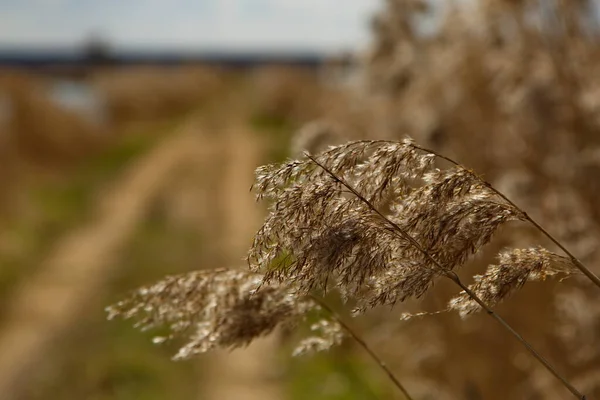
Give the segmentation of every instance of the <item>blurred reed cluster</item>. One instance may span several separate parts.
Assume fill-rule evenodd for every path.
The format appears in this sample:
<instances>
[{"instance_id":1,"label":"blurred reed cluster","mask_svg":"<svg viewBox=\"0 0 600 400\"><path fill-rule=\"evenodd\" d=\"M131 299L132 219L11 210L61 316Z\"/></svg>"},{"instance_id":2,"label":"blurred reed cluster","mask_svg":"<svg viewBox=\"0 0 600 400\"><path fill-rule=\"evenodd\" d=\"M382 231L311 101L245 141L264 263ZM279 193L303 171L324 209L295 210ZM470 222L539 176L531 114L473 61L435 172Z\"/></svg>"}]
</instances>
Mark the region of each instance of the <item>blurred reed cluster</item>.
<instances>
[{"instance_id":1,"label":"blurred reed cluster","mask_svg":"<svg viewBox=\"0 0 600 400\"><path fill-rule=\"evenodd\" d=\"M599 227L600 107L600 79L596 71L600 60L598 4L594 1L514 1L492 0L446 3L404 0L389 0L373 21L374 41L361 76L364 90L354 95L354 106L344 118L333 114L326 122L329 134L354 138L400 138L408 135L427 147L455 159L480 174L535 219L596 273L600 272ZM391 358L400 375L414 376L417 398L420 387L423 395L437 393L430 398L485 399L562 399L565 395L551 379L526 357L518 345L484 321L484 317L475 316L462 321L445 314L406 322L399 328L384 311L379 318L380 325L372 328L371 339L398 356ZM543 353L556 362L591 399L600 395L599 313L597 289L578 277L559 282L531 285L497 308ZM541 243L553 250L557 248L530 228L513 226L499 231L492 242L464 267L477 275L496 262L494 256L508 246L523 247ZM426 296L420 304L407 305L408 310L443 310L443 293L454 290L440 284L436 296Z\"/></svg>"}]
</instances>

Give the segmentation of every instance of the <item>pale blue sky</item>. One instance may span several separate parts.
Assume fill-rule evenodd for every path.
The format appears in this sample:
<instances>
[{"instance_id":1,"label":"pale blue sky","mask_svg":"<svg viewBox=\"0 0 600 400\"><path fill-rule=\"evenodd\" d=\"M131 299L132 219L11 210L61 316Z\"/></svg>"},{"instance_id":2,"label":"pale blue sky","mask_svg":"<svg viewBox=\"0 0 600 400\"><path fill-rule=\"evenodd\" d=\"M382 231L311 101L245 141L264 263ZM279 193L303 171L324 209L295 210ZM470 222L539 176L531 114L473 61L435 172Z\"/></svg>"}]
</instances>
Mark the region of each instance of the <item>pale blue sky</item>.
<instances>
[{"instance_id":1,"label":"pale blue sky","mask_svg":"<svg viewBox=\"0 0 600 400\"><path fill-rule=\"evenodd\" d=\"M77 44L92 33L100 34L116 47L205 50L209 49L232 50L293 50L336 51L363 48L369 41L368 20L381 5L382 0L0 0L0 46L68 46Z\"/></svg>"}]
</instances>

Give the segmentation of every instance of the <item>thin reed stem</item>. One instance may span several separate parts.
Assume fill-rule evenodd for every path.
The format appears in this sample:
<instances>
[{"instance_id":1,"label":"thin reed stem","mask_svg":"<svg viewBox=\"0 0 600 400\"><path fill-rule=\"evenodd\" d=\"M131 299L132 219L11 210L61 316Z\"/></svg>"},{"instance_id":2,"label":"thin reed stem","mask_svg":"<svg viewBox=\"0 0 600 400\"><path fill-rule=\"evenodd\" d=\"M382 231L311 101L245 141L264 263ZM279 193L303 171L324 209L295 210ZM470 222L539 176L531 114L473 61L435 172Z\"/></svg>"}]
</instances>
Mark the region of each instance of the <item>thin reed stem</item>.
<instances>
[{"instance_id":1,"label":"thin reed stem","mask_svg":"<svg viewBox=\"0 0 600 400\"><path fill-rule=\"evenodd\" d=\"M588 268L578 259L572 253L544 228L506 196L495 188L488 182L472 171L465 168L465 170L469 172L487 186L493 192L523 214L524 218L528 221L539 231L563 251L571 260L576 267L600 289L600 278L592 271ZM439 158L447 161L459 167L464 168L461 164L450 158L434 151L414 144L412 144L413 147L420 150L434 155Z\"/></svg>"},{"instance_id":2,"label":"thin reed stem","mask_svg":"<svg viewBox=\"0 0 600 400\"><path fill-rule=\"evenodd\" d=\"M533 348L531 344L527 341L500 316L496 313L482 300L462 282L456 273L445 268L436 260L411 236L377 209L377 208L352 186L334 173L310 154L305 154L310 160L322 169L336 181L345 187L380 217L405 239L428 259L444 276L452 281L460 287L470 297L476 302L493 318L498 322L525 347L530 354L536 359L570 391L575 396L581 400L585 400L587 397L580 392L564 377L543 357ZM428 150L420 149L426 151Z\"/></svg>"},{"instance_id":3,"label":"thin reed stem","mask_svg":"<svg viewBox=\"0 0 600 400\"><path fill-rule=\"evenodd\" d=\"M459 286L475 301L492 317L514 336L517 340L521 342L526 349L550 372L575 396L582 400L586 400L586 396L580 392L564 377L540 354L533 348L531 344L527 341L501 317L496 313L471 290L465 285L464 285L455 272L450 271L445 275Z\"/></svg>"},{"instance_id":4,"label":"thin reed stem","mask_svg":"<svg viewBox=\"0 0 600 400\"><path fill-rule=\"evenodd\" d=\"M386 365L360 336L348 325L342 319L338 314L321 299L312 295L310 297L331 315L336 321L365 351L372 359L384 372L393 383L403 394L406 400L414 400L398 379Z\"/></svg>"}]
</instances>

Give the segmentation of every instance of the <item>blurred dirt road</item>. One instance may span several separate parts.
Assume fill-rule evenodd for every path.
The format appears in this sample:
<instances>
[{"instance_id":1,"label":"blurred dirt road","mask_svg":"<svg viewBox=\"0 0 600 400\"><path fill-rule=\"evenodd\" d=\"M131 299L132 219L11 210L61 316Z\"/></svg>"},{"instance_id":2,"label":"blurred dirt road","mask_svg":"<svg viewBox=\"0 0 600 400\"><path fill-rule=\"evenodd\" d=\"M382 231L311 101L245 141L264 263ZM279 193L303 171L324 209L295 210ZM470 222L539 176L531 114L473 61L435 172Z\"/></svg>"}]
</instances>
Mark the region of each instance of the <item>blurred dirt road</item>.
<instances>
[{"instance_id":1,"label":"blurred dirt road","mask_svg":"<svg viewBox=\"0 0 600 400\"><path fill-rule=\"evenodd\" d=\"M214 259L221 259L223 266L247 268L243 260L262 219L262 214L249 189L253 181L253 170L262 163L262 147L259 135L245 127L233 125L224 129L214 144L217 148L210 153L215 157L213 165L220 171L220 177L215 198L220 204L214 204L221 214L222 231L216 248L219 252ZM203 391L200 398L204 400L221 400L225 399L248 400L279 400L285 398L281 384L277 378L281 371L278 365L277 336L272 336L256 341L246 349L229 352L219 352L210 359L206 380L202 383Z\"/></svg>"},{"instance_id":2,"label":"blurred dirt road","mask_svg":"<svg viewBox=\"0 0 600 400\"><path fill-rule=\"evenodd\" d=\"M201 170L204 179L191 185L200 185L208 204L192 204L199 221L212 218L211 254L206 254L207 267L228 266L244 268L243 258L261 219L260 210L249 191L253 176L252 172L262 161L261 146L257 135L246 128L226 126L208 129L202 120L193 118L130 166L98 200L93 217L79 228L58 239L47 259L13 296L5 325L0 331L0 391L2 400L18 400L26 397L31 384L43 369L45 360L61 359L56 350L82 318L91 309L105 306L98 301L106 290L120 255L153 203L183 171ZM212 355L199 389L201 399L274 400L284 398L280 385L276 379L277 369L276 338L260 340L247 349Z\"/></svg>"},{"instance_id":3,"label":"blurred dirt road","mask_svg":"<svg viewBox=\"0 0 600 400\"><path fill-rule=\"evenodd\" d=\"M0 391L2 400L16 400L22 398L46 360L61 356L53 353L55 343L65 337L81 316L92 307L103 307L96 300L104 289L115 265L115 259L132 234L151 203L171 177L189 161L202 156L195 123L188 123L170 138L134 163L98 201L92 220L59 240L35 276L28 278L22 286L16 289L9 306L5 325L0 331Z\"/></svg>"}]
</instances>

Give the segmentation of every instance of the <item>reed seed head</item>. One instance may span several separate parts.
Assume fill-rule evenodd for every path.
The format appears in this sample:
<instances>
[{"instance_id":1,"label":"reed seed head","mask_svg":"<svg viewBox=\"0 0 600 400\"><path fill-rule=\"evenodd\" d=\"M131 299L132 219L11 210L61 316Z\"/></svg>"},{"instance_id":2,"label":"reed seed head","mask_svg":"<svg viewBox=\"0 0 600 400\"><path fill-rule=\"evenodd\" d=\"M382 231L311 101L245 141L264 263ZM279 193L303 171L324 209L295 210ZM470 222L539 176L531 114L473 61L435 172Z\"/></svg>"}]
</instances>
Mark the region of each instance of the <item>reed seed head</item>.
<instances>
[{"instance_id":1,"label":"reed seed head","mask_svg":"<svg viewBox=\"0 0 600 400\"><path fill-rule=\"evenodd\" d=\"M165 327L170 331L167 336L155 337L154 342L159 343L178 337L187 337L187 341L179 350L173 359L186 359L213 349L222 348L231 349L247 345L255 338L269 334L278 326L290 327L305 319L309 312L320 310L319 305L309 297L297 296L293 287L287 286L262 285L263 276L246 271L219 269L220 270L199 271L168 277L154 284L137 289L127 298L107 308L110 319L117 317L137 320L136 326L143 330ZM330 321L325 318L319 323L325 328L314 330L314 335L300 343L299 352L303 353L309 350L323 350L340 342L342 337L341 328L335 321ZM314 343L310 347L307 343Z\"/></svg>"}]
</instances>

